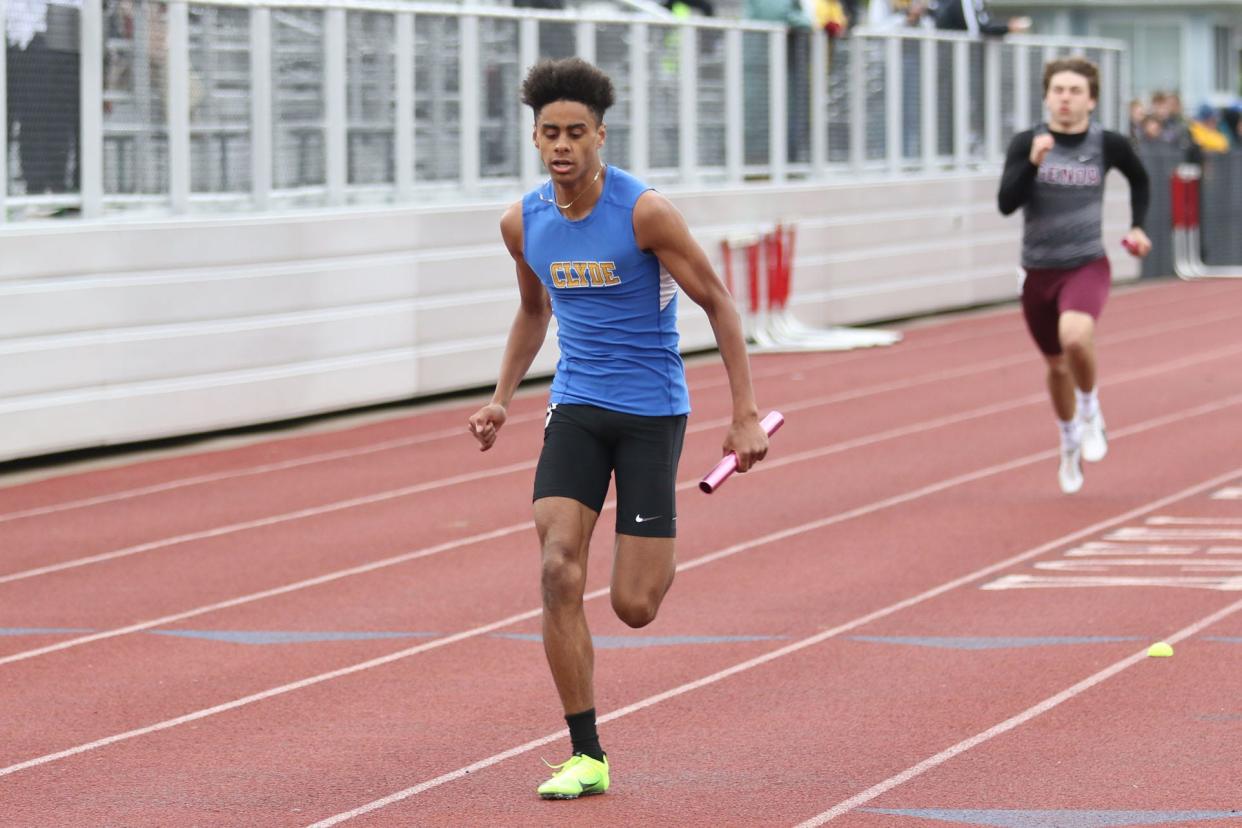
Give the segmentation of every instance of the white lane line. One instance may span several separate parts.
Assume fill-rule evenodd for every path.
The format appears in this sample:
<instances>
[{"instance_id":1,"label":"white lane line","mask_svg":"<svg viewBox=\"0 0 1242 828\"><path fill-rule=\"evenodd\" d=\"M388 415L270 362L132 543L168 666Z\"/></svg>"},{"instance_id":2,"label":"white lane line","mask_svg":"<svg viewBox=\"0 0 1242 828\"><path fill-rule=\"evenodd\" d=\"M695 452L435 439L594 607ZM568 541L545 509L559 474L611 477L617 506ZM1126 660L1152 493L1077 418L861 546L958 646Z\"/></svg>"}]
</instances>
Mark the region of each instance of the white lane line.
<instances>
[{"instance_id":1,"label":"white lane line","mask_svg":"<svg viewBox=\"0 0 1242 828\"><path fill-rule=\"evenodd\" d=\"M281 514L166 538L0 576L0 585L179 545L374 504L461 484L531 469L537 462L533 460L431 481ZM1032 394L1012 400L849 441L844 448L854 448L894 437L907 435L1035 403L1043 399L1043 394ZM976 369L950 370L913 379L879 384L863 389L782 404L780 409L787 412L819 407L876 393L907 388L969 373ZM1118 374L1110 382L1111 386L1242 353L1242 345L1234 345ZM687 433L696 433L728 425L729 418L699 422L687 429ZM843 448L826 447L796 456L797 461L843 450ZM987 370L1008 362L1007 358L989 363ZM796 461L792 458L784 463L764 464L774 468Z\"/></svg>"},{"instance_id":2,"label":"white lane line","mask_svg":"<svg viewBox=\"0 0 1242 828\"><path fill-rule=\"evenodd\" d=\"M541 607L504 619L364 662L314 676L161 722L110 736L0 769L0 777L235 709L253 703L402 659L447 644L479 636L540 615ZM885 509L969 482L1044 460L1054 455L1056 451L1046 451L978 470L828 517L769 534L707 554L678 566L677 571L682 572L762 546ZM875 612L828 632L835 635L928 599L964 583L981 578L1052 548L1172 502L1180 496L1170 496L1035 549L886 608ZM1190 417L1217 411L1242 402L1242 394L1223 401L1207 404L1116 431L1113 436L1118 440L1166 424L1179 423ZM600 722L605 722L669 697L668 692L602 717ZM1237 477L1241 469L1183 491L1181 497ZM683 687L694 689L741 671L736 667ZM803 642L778 650L778 654L795 651L830 636L822 633ZM584 595L584 602L609 595L609 588L605 587ZM754 666L780 656L770 654L755 661ZM529 749L546 742L530 743Z\"/></svg>"},{"instance_id":3,"label":"white lane line","mask_svg":"<svg viewBox=\"0 0 1242 828\"><path fill-rule=\"evenodd\" d=\"M1150 518L1145 522L1149 525L1172 526L1231 526L1242 525L1242 518L1232 517L1189 517L1167 516L1156 516Z\"/></svg>"},{"instance_id":4,"label":"white lane line","mask_svg":"<svg viewBox=\"0 0 1242 828\"><path fill-rule=\"evenodd\" d=\"M415 436L394 439L357 447L310 455L283 461L183 478L111 493L0 514L0 523L8 522L121 501L195 486L292 469L322 463L353 458L445 439L460 439L465 432L465 427L446 429ZM1193 323L1178 322L1152 326L1109 338L1101 338L1100 344L1114 344L1167 331L1233 319L1237 314L1195 317ZM842 355L823 365L768 371L758 368L751 372L754 379L764 379L811 371L830 370L845 362L872 356L875 352L860 352L856 354ZM971 333L903 346L902 353L978 338L987 338L1009 330L979 334ZM509 425L540 420L542 411L510 416ZM693 390L700 390L726 384L727 378L717 377L693 384ZM1002 360L1000 365L1005 366L1026 361L1030 354L1024 352ZM903 385L894 387L880 386L875 388L875 394L913 385ZM983 372L999 366L994 362L979 364L978 371ZM934 377L915 384L925 384L947 377ZM948 376L965 376L973 373L967 369L965 373L957 372ZM541 390L525 396L547 393ZM1010 308L1003 313L1017 313ZM855 399L858 395L844 398Z\"/></svg>"},{"instance_id":5,"label":"white lane line","mask_svg":"<svg viewBox=\"0 0 1242 828\"><path fill-rule=\"evenodd\" d=\"M1064 536L1017 555L835 627L703 677L649 697L600 717L600 724L611 721L742 673L930 600L954 589L977 581L1052 550L1169 504L1203 492L1242 473L1242 467L1230 472ZM536 739L350 810L314 823L310 828L327 828L395 803L547 744L565 735L563 730ZM787 538L786 532L749 542L743 546Z\"/></svg>"},{"instance_id":6,"label":"white lane line","mask_svg":"<svg viewBox=\"0 0 1242 828\"><path fill-rule=\"evenodd\" d=\"M227 608L360 574L532 528L533 522L523 522L503 529L446 542L363 565L252 594L158 618L59 642L38 648L0 657L0 666L110 638L150 629ZM934 419L764 462L748 474L761 473L880 442L974 419L1043 400L1043 394L1035 394L1012 401L999 403L955 415ZM1224 400L1189 409L1115 431L1113 437L1121 437L1193 416L1199 416L1242 401L1242 394ZM1052 450L1015 461L1019 466L1055 455ZM1140 378L1157 369L1151 368L1114 379L1114 383ZM698 486L695 479L677 484L677 490L682 491ZM604 506L605 511L615 507L615 499L610 499ZM844 514L852 517L868 512L855 510ZM904 500L878 502L887 506ZM688 569L696 564L692 561L685 564Z\"/></svg>"},{"instance_id":7,"label":"white lane line","mask_svg":"<svg viewBox=\"0 0 1242 828\"><path fill-rule=\"evenodd\" d=\"M358 447L314 454L282 461L200 475L192 476L106 494L0 514L0 523L8 522L121 501L207 484L299 468L306 466L359 457L446 439L460 439L468 434L465 425L403 438L397 438ZM508 425L538 421L544 417L544 411L510 416L507 421ZM757 379L793 373L801 373L812 369L804 367L794 370L784 369L769 372L753 371L753 377ZM727 380L718 378L693 385L693 390L726 384ZM546 394L546 389L518 396L520 398Z\"/></svg>"},{"instance_id":8,"label":"white lane line","mask_svg":"<svg viewBox=\"0 0 1242 828\"><path fill-rule=\"evenodd\" d=\"M983 732L964 740L844 801L814 817L799 824L796 828L814 828L838 817L898 786L992 739L1009 731L1070 700L1148 658L1145 648L1101 670L1089 677ZM1233 603L1170 635L1163 640L1175 644L1196 634L1242 609L1242 599Z\"/></svg>"},{"instance_id":9,"label":"white lane line","mask_svg":"<svg viewBox=\"0 0 1242 828\"><path fill-rule=\"evenodd\" d=\"M449 438L460 438L469 434L463 426L402 438L397 438L354 448L309 455L284 461L188 477L102 495L1 514L0 523L121 501L206 484L298 468L310 465L358 457ZM511 416L508 422L513 423L538 420L544 416L544 411Z\"/></svg>"},{"instance_id":10,"label":"white lane line","mask_svg":"<svg viewBox=\"0 0 1242 828\"><path fill-rule=\"evenodd\" d=\"M533 521L528 521L499 530L443 543L424 549L416 550L375 562L222 602L208 605L110 630L103 631L0 657L0 666L94 642L170 624L217 610L250 602L386 567L533 528ZM755 474L902 436L906 436L1005 410L1009 405L1002 403L956 415L928 421L767 461L748 473ZM697 478L678 483L678 492L697 488ZM1019 399L1018 404L1029 404L1043 397L1033 395ZM604 504L604 512L615 508L615 498L611 498Z\"/></svg>"},{"instance_id":11,"label":"white lane line","mask_svg":"<svg viewBox=\"0 0 1242 828\"><path fill-rule=\"evenodd\" d=\"M285 594L420 559L465 546L482 543L536 528L532 520L424 548L262 591L245 595L122 627L99 632L33 649L0 657L0 666L72 648L94 642L168 625L191 618Z\"/></svg>"},{"instance_id":12,"label":"white lane line","mask_svg":"<svg viewBox=\"0 0 1242 828\"><path fill-rule=\"evenodd\" d=\"M29 768L77 755L123 741L165 730L211 716L357 672L379 666L462 640L479 636L500 628L540 616L541 608L518 614L466 631L434 640L418 646L287 684L145 727L102 738L92 742L26 761L0 769L0 778Z\"/></svg>"},{"instance_id":13,"label":"white lane line","mask_svg":"<svg viewBox=\"0 0 1242 828\"><path fill-rule=\"evenodd\" d=\"M1110 386L1148 378L1155 375L1193 366L1202 362L1234 356L1242 352L1242 346L1233 345L1192 356L1185 357L1127 372L1119 372L1109 379ZM899 390L924 383L928 374L923 379L897 381L868 387L865 393L850 391L828 396L792 402L779 406L782 413L809 409L885 391ZM1040 392L991 405L917 424L919 431L926 425L959 422L961 418L981 417L1046 400L1048 394ZM908 426L849 441L848 446L865 445L875 441L873 437L885 439L910 432ZM966 376L975 372L969 368L939 372L932 376L931 382L938 382L944 379ZM987 370L1029 362L1028 357L1004 358L985 364ZM729 425L729 417L698 424L700 428L712 428ZM821 455L824 450L816 450Z\"/></svg>"},{"instance_id":14,"label":"white lane line","mask_svg":"<svg viewBox=\"0 0 1242 828\"><path fill-rule=\"evenodd\" d=\"M194 541L209 539L335 512L366 505L371 505L445 487L534 468L536 461L525 461L493 469L478 471L409 486L286 513L171 537L0 576L0 584L13 582L174 546Z\"/></svg>"}]
</instances>

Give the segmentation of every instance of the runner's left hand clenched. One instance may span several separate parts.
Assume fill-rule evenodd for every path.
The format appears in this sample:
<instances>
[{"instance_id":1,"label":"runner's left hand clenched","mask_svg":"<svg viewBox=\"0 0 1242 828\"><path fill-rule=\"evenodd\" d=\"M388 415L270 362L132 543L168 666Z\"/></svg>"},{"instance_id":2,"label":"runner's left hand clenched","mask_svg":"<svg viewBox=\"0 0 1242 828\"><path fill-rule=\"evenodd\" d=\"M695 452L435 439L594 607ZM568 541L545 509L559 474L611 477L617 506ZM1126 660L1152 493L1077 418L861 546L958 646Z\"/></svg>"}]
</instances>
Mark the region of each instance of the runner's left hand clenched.
<instances>
[{"instance_id":1,"label":"runner's left hand clenched","mask_svg":"<svg viewBox=\"0 0 1242 828\"><path fill-rule=\"evenodd\" d=\"M736 420L731 424L723 445L723 453L736 452L738 459L738 473L745 472L765 457L768 449L768 438L760 424L756 414L740 421Z\"/></svg>"}]
</instances>

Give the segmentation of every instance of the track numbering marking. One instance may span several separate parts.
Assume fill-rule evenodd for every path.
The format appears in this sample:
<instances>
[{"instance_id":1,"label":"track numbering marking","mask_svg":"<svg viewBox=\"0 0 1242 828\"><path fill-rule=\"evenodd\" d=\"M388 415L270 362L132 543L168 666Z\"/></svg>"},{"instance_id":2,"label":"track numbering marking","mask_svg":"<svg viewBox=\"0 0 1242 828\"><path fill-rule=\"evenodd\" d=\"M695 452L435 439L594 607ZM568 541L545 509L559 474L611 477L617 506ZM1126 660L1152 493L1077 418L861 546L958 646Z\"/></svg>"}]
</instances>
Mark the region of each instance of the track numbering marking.
<instances>
[{"instance_id":1,"label":"track numbering marking","mask_svg":"<svg viewBox=\"0 0 1242 828\"><path fill-rule=\"evenodd\" d=\"M1219 506L1221 501L1238 501L1237 514L1204 516L1152 516L1138 525L1130 524L1109 530L1096 539L1081 543L1066 550L1059 559L1034 562L1031 566L1036 572L1008 574L981 586L986 590L1113 588L1124 587L1158 587L1204 589L1220 591L1242 591L1242 487L1234 486L1218 489L1206 498Z\"/></svg>"}]
</instances>

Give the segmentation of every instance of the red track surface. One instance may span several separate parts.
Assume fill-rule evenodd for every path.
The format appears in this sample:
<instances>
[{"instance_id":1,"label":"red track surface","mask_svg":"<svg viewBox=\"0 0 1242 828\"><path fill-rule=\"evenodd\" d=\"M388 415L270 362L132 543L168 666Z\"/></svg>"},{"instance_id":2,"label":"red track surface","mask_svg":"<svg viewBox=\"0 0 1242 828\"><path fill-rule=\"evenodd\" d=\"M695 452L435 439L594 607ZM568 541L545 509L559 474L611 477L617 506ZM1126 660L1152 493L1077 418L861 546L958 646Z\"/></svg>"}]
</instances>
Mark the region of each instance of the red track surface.
<instances>
[{"instance_id":1,"label":"red track surface","mask_svg":"<svg viewBox=\"0 0 1242 828\"><path fill-rule=\"evenodd\" d=\"M9 825L307 825L348 813L361 825L788 825L830 819L844 825L930 825L930 809L1226 812L1242 803L1242 708L1236 686L1242 657L1242 501L1212 496L1242 483L1242 285L1164 283L1116 292L1100 332L1102 394L1113 450L1074 498L1056 490L1055 436L1038 359L1013 309L910 328L902 345L881 351L756 357L760 404L787 414L769 461L707 498L693 484L718 455L729 396L717 361L691 366L694 411L683 457L678 579L655 625L637 632L622 626L605 601L613 513L609 505L596 540L587 607L594 634L654 645L596 650L602 740L614 763L614 790L583 802L542 803L532 794L543 765L567 753L559 710L538 641L537 555L527 501L540 434L542 392L522 397L494 452L477 453L464 427L468 401L356 427L124 465L0 489L0 824ZM178 630L424 634L420 637L253 644L160 634ZM1173 659L1135 658L1154 640L1174 641ZM988 650L931 646L961 638L990 641ZM1069 815L1036 824L1089 825ZM1242 824L1224 816L1193 824Z\"/></svg>"}]
</instances>

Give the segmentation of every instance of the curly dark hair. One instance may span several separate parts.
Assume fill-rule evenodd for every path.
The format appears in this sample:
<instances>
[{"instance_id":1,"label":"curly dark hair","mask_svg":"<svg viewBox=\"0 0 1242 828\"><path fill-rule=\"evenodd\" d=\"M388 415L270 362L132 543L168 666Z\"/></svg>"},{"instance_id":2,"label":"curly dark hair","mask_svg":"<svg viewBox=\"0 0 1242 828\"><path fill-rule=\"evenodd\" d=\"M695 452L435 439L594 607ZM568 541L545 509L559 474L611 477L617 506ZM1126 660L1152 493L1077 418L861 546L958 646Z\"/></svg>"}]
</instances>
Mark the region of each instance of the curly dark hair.
<instances>
[{"instance_id":1,"label":"curly dark hair","mask_svg":"<svg viewBox=\"0 0 1242 828\"><path fill-rule=\"evenodd\" d=\"M555 101L564 100L578 102L590 109L598 123L602 123L605 111L613 105L615 96L613 85L608 75L593 65L577 57L539 61L528 71L521 88L522 102L532 108L536 119L544 106Z\"/></svg>"}]
</instances>

